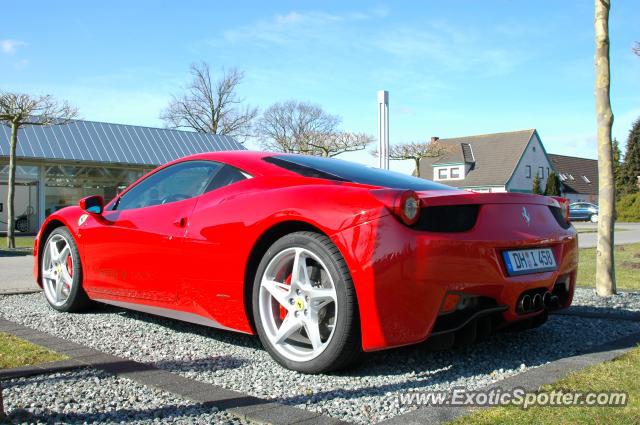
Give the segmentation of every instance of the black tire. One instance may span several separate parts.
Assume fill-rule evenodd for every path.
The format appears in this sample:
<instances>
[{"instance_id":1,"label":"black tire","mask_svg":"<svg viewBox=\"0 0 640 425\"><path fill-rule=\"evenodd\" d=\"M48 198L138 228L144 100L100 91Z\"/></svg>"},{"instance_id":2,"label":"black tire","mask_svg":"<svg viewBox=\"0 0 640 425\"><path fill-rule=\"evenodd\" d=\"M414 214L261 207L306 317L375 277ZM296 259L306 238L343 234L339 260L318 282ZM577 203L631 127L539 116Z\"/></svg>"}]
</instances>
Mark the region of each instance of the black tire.
<instances>
[{"instance_id":1,"label":"black tire","mask_svg":"<svg viewBox=\"0 0 640 425\"><path fill-rule=\"evenodd\" d=\"M324 235L312 232L296 232L287 235L276 241L265 253L257 269L252 290L252 307L255 326L258 335L263 346L278 363L286 368L304 373L313 374L329 372L344 368L356 361L362 353L360 327L357 302L354 286L347 266L337 247ZM341 311L336 320L333 337L323 352L316 357L308 361L294 361L283 356L273 347L267 336L260 317L259 302L260 283L263 275L270 261L279 253L284 250L293 247L299 247L307 249L319 257L324 263L332 277L336 291L338 306L338 311Z\"/></svg>"},{"instance_id":2,"label":"black tire","mask_svg":"<svg viewBox=\"0 0 640 425\"><path fill-rule=\"evenodd\" d=\"M65 226L54 229L48 237L46 241L40 248L40 269L42 274L42 270L44 255L44 249L47 249L50 240L56 235L61 235L68 241L72 258L72 264L73 270L72 277L73 281L68 298L64 304L60 305L55 305L45 296L50 306L58 311L65 312L79 312L85 310L90 306L91 302L82 286L83 278L82 266L77 246L74 239L69 231Z\"/></svg>"},{"instance_id":3,"label":"black tire","mask_svg":"<svg viewBox=\"0 0 640 425\"><path fill-rule=\"evenodd\" d=\"M28 231L29 230L28 226L28 222L26 218L20 218L16 220L15 225L15 229L20 232L24 233Z\"/></svg>"}]
</instances>

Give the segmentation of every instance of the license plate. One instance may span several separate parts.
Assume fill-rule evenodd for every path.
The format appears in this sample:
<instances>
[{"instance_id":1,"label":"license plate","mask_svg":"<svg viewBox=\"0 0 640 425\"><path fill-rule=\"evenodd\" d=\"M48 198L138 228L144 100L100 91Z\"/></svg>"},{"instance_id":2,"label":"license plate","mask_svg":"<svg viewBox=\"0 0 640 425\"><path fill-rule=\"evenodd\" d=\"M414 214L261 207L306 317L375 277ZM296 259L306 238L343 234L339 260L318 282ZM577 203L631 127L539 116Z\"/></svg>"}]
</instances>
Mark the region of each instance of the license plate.
<instances>
[{"instance_id":1,"label":"license plate","mask_svg":"<svg viewBox=\"0 0 640 425\"><path fill-rule=\"evenodd\" d=\"M504 251L503 256L508 274L509 276L549 271L556 270L557 266L552 250L549 248L542 248L540 249L531 249Z\"/></svg>"}]
</instances>

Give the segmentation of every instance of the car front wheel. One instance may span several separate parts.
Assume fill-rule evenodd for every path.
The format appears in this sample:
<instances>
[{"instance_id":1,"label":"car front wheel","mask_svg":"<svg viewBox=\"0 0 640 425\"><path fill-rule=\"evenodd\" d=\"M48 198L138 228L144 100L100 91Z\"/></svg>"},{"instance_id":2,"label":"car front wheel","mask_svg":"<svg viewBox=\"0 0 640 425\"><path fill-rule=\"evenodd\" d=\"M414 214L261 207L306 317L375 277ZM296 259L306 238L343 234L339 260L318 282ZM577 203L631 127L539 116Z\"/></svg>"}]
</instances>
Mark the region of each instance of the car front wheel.
<instances>
[{"instance_id":1,"label":"car front wheel","mask_svg":"<svg viewBox=\"0 0 640 425\"><path fill-rule=\"evenodd\" d=\"M285 236L274 243L264 255L257 271L253 289L253 312L257 333L263 345L274 359L284 367L306 373L322 373L345 367L356 359L361 350L361 344L355 292L347 266L335 245L325 236L311 232L297 232Z\"/></svg>"},{"instance_id":2,"label":"car front wheel","mask_svg":"<svg viewBox=\"0 0 640 425\"><path fill-rule=\"evenodd\" d=\"M55 310L66 312L73 312L82 310L89 304L89 300L82 287L82 270L79 253L74 240L67 228L59 227L51 233L41 248L41 263L40 267L43 291L48 302Z\"/></svg>"}]
</instances>

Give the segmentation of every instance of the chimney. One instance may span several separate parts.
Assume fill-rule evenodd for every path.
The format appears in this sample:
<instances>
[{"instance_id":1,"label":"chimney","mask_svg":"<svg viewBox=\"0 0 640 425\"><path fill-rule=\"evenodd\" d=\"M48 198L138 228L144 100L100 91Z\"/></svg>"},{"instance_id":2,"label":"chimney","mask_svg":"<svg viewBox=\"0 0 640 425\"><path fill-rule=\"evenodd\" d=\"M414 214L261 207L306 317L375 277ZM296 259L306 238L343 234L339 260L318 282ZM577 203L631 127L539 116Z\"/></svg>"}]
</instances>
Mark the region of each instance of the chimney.
<instances>
[{"instance_id":1,"label":"chimney","mask_svg":"<svg viewBox=\"0 0 640 425\"><path fill-rule=\"evenodd\" d=\"M433 142L437 142L439 139L440 138L436 136L432 136L431 139L432 144Z\"/></svg>"}]
</instances>

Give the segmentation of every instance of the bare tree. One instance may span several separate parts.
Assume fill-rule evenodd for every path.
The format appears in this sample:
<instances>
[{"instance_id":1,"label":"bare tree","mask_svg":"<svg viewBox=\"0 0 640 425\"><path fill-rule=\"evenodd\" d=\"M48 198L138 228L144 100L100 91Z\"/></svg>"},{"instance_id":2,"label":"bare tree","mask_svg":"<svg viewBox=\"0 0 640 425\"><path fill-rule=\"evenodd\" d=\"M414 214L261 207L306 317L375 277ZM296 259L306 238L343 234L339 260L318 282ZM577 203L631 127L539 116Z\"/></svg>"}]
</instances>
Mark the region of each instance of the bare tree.
<instances>
[{"instance_id":1,"label":"bare tree","mask_svg":"<svg viewBox=\"0 0 640 425\"><path fill-rule=\"evenodd\" d=\"M610 73L609 50L609 20L610 0L595 0L595 98L597 130L599 188L599 211L596 268L596 293L601 296L612 296L616 291L614 260L615 188L615 181L613 168L613 151L611 135L613 120L613 115L610 102Z\"/></svg>"},{"instance_id":2,"label":"bare tree","mask_svg":"<svg viewBox=\"0 0 640 425\"><path fill-rule=\"evenodd\" d=\"M323 135L336 133L341 119L324 111L319 105L293 100L288 101L275 103L265 110L257 124L256 129L262 148L266 150L290 153L300 153L309 154L315 149L308 144L312 140L319 140Z\"/></svg>"},{"instance_id":3,"label":"bare tree","mask_svg":"<svg viewBox=\"0 0 640 425\"><path fill-rule=\"evenodd\" d=\"M186 93L181 96L173 96L168 106L162 113L160 117L167 127L177 129L190 129L199 132L232 136L243 140L252 134L252 123L258 114L259 109L241 104L245 101L237 95L237 89L244 77L244 73L234 68L222 72L221 76L217 81L212 80L210 69L208 63L203 62L191 65L191 72L193 79L186 88Z\"/></svg>"},{"instance_id":4,"label":"bare tree","mask_svg":"<svg viewBox=\"0 0 640 425\"><path fill-rule=\"evenodd\" d=\"M256 127L257 133L264 150L305 154L328 157L333 157L342 153L362 150L373 141L373 137L366 134L343 131L338 129L341 120L338 116L329 114L318 105L310 103L291 100L283 102L275 103L265 110Z\"/></svg>"},{"instance_id":5,"label":"bare tree","mask_svg":"<svg viewBox=\"0 0 640 425\"><path fill-rule=\"evenodd\" d=\"M450 152L450 148L446 145L436 140L430 140L423 142L409 142L390 146L389 155L389 159L394 160L413 160L415 164L415 172L417 177L420 177L420 160L424 158L441 158ZM372 152L373 156L378 156L377 150Z\"/></svg>"},{"instance_id":6,"label":"bare tree","mask_svg":"<svg viewBox=\"0 0 640 425\"><path fill-rule=\"evenodd\" d=\"M634 47L632 48L632 52L638 56L640 57L640 42L636 42Z\"/></svg>"},{"instance_id":7,"label":"bare tree","mask_svg":"<svg viewBox=\"0 0 640 425\"><path fill-rule=\"evenodd\" d=\"M65 102L57 102L50 95L40 96L32 96L27 94L0 92L0 121L11 128L10 145L7 208L7 248L15 248L15 213L14 209L15 191L16 153L19 129L28 125L45 126L66 124L77 115L77 110Z\"/></svg>"},{"instance_id":8,"label":"bare tree","mask_svg":"<svg viewBox=\"0 0 640 425\"><path fill-rule=\"evenodd\" d=\"M307 143L309 149L308 153L312 155L327 157L334 157L342 153L363 150L374 140L373 136L363 133L343 132L339 132L315 134L311 136Z\"/></svg>"}]
</instances>

